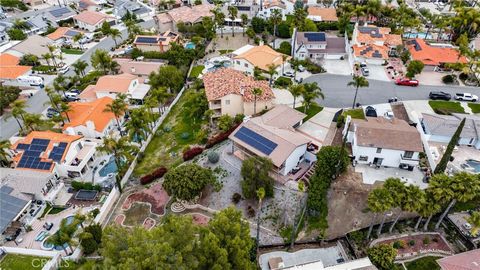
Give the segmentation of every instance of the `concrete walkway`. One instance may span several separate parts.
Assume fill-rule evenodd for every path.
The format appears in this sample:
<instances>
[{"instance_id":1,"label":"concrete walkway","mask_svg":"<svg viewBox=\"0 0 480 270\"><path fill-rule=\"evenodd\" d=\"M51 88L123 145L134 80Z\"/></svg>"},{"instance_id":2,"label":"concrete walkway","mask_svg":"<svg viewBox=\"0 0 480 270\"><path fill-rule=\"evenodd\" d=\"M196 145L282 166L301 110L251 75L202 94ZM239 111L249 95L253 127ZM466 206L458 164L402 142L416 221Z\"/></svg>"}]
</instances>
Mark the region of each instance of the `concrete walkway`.
<instances>
[{"instance_id":1,"label":"concrete walkway","mask_svg":"<svg viewBox=\"0 0 480 270\"><path fill-rule=\"evenodd\" d=\"M314 116L299 127L297 130L305 136L313 140L313 142L319 146L327 144L326 139L330 129L332 121L336 112L340 109L332 108L324 108L323 110Z\"/></svg>"}]
</instances>

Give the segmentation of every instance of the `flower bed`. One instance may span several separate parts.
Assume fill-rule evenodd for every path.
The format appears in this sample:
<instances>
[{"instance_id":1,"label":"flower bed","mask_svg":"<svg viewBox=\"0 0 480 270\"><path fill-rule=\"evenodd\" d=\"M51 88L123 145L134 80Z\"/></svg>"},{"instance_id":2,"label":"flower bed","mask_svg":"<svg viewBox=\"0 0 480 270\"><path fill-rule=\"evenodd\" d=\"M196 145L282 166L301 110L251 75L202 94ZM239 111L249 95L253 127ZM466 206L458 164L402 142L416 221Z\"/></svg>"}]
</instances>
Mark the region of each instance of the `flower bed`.
<instances>
[{"instance_id":1,"label":"flower bed","mask_svg":"<svg viewBox=\"0 0 480 270\"><path fill-rule=\"evenodd\" d=\"M160 183L154 185L147 189L129 195L122 205L122 210L128 210L134 202L143 202L151 204L151 212L158 215L163 215L165 211L165 207L170 198L166 192L162 187Z\"/></svg>"},{"instance_id":2,"label":"flower bed","mask_svg":"<svg viewBox=\"0 0 480 270\"><path fill-rule=\"evenodd\" d=\"M404 259L416 256L420 254L443 254L447 255L453 253L451 249L445 240L438 234L418 234L414 235L410 235L384 240L377 241L374 245L384 244L388 244L392 245L398 250L397 259Z\"/></svg>"}]
</instances>

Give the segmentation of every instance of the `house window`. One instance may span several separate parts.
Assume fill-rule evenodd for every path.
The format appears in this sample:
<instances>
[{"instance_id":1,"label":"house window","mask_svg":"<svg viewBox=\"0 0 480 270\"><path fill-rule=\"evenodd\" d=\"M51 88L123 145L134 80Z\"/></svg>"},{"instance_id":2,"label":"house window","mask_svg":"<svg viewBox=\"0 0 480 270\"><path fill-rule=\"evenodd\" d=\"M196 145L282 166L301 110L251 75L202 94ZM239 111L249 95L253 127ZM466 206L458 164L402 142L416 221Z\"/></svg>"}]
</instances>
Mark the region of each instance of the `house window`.
<instances>
[{"instance_id":1,"label":"house window","mask_svg":"<svg viewBox=\"0 0 480 270\"><path fill-rule=\"evenodd\" d=\"M246 67L248 67L248 64L246 63L243 65Z\"/></svg>"},{"instance_id":2,"label":"house window","mask_svg":"<svg viewBox=\"0 0 480 270\"><path fill-rule=\"evenodd\" d=\"M368 156L360 156L359 159L359 161L366 161L364 162L368 161Z\"/></svg>"},{"instance_id":3,"label":"house window","mask_svg":"<svg viewBox=\"0 0 480 270\"><path fill-rule=\"evenodd\" d=\"M230 100L225 100L225 105L230 105Z\"/></svg>"},{"instance_id":4,"label":"house window","mask_svg":"<svg viewBox=\"0 0 480 270\"><path fill-rule=\"evenodd\" d=\"M405 150L404 155L403 157L406 158L412 158L414 153L413 151L406 151Z\"/></svg>"},{"instance_id":5,"label":"house window","mask_svg":"<svg viewBox=\"0 0 480 270\"><path fill-rule=\"evenodd\" d=\"M376 153L381 153L382 152L382 148L377 148L376 151Z\"/></svg>"},{"instance_id":6,"label":"house window","mask_svg":"<svg viewBox=\"0 0 480 270\"><path fill-rule=\"evenodd\" d=\"M240 61L238 60L235 62L239 65L240 65Z\"/></svg>"}]
</instances>

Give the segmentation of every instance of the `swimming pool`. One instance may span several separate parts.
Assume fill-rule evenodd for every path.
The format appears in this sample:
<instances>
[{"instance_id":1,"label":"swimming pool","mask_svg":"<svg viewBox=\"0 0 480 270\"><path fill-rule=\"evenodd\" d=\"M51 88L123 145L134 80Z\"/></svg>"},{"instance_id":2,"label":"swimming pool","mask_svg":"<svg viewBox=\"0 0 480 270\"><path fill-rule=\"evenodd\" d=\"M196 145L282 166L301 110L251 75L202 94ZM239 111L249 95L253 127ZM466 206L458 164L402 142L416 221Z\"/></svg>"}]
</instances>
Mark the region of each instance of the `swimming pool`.
<instances>
[{"instance_id":1,"label":"swimming pool","mask_svg":"<svg viewBox=\"0 0 480 270\"><path fill-rule=\"evenodd\" d=\"M185 44L185 48L188 49L195 49L195 44L193 42L189 42Z\"/></svg>"},{"instance_id":2,"label":"swimming pool","mask_svg":"<svg viewBox=\"0 0 480 270\"><path fill-rule=\"evenodd\" d=\"M42 243L42 249L47 250L52 250L54 249L58 251L64 250L64 248L67 248L69 244L65 243L62 248L62 246L55 246L52 244L47 242L48 237L47 240L46 238Z\"/></svg>"},{"instance_id":3,"label":"swimming pool","mask_svg":"<svg viewBox=\"0 0 480 270\"><path fill-rule=\"evenodd\" d=\"M471 167L472 167L474 172L476 173L480 173L480 161L472 159L468 159L467 161L466 159L466 164L467 164Z\"/></svg>"},{"instance_id":4,"label":"swimming pool","mask_svg":"<svg viewBox=\"0 0 480 270\"><path fill-rule=\"evenodd\" d=\"M430 34L429 33L427 37L427 33L407 33L403 34L404 39L405 38L412 39L416 38L425 39L433 39L433 36Z\"/></svg>"},{"instance_id":5,"label":"swimming pool","mask_svg":"<svg viewBox=\"0 0 480 270\"><path fill-rule=\"evenodd\" d=\"M115 173L119 170L118 169L116 165L115 160L113 156L111 156L108 162L99 170L99 174L101 177L105 177L111 173Z\"/></svg>"}]
</instances>

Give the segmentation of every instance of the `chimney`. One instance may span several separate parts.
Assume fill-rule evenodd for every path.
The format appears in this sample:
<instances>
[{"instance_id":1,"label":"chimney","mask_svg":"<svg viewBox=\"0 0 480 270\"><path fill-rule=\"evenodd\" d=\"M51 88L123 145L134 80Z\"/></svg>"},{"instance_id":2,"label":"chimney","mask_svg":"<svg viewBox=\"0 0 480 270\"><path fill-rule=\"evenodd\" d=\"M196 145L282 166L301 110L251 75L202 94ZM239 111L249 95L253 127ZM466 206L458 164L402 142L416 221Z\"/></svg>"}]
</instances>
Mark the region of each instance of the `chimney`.
<instances>
[{"instance_id":1,"label":"chimney","mask_svg":"<svg viewBox=\"0 0 480 270\"><path fill-rule=\"evenodd\" d=\"M263 46L264 45L264 41L262 40L259 41L259 46Z\"/></svg>"},{"instance_id":2,"label":"chimney","mask_svg":"<svg viewBox=\"0 0 480 270\"><path fill-rule=\"evenodd\" d=\"M136 70L135 67L131 67L131 73L134 74Z\"/></svg>"}]
</instances>

